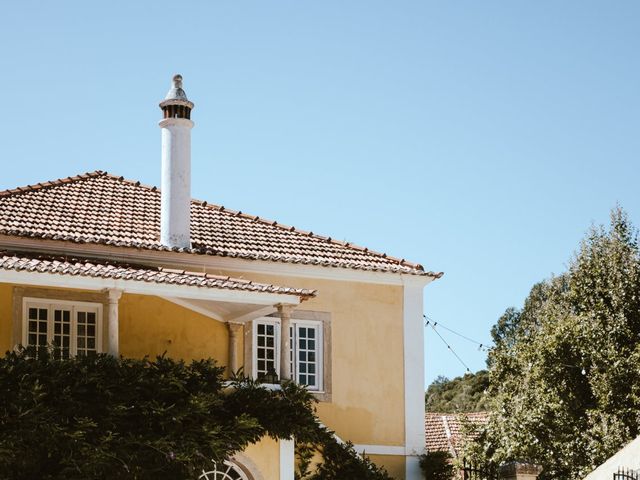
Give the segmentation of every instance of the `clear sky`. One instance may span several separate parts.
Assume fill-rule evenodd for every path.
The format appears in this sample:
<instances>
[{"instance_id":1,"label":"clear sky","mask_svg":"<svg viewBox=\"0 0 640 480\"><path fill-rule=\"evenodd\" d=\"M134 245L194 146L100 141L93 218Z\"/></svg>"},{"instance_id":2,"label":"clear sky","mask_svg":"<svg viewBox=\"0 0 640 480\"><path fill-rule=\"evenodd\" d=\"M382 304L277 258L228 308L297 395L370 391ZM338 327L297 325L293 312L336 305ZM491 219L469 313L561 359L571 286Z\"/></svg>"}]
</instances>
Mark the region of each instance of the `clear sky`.
<instances>
[{"instance_id":1,"label":"clear sky","mask_svg":"<svg viewBox=\"0 0 640 480\"><path fill-rule=\"evenodd\" d=\"M607 222L609 209L619 202L640 226L639 164L640 137L640 4L637 0L367 1L171 1L46 2L1 0L0 74L2 89L0 189L101 169L157 186L160 180L159 102L168 90L172 73L183 73L186 93L195 102L193 140L193 196L407 258L446 275L425 289L425 310L431 318L480 341L487 341L489 329L506 307L520 305L533 283L563 270L589 224ZM427 331L427 382L439 374L456 376L465 370L432 333ZM484 366L484 356L472 344L442 331L473 371Z\"/></svg>"}]
</instances>

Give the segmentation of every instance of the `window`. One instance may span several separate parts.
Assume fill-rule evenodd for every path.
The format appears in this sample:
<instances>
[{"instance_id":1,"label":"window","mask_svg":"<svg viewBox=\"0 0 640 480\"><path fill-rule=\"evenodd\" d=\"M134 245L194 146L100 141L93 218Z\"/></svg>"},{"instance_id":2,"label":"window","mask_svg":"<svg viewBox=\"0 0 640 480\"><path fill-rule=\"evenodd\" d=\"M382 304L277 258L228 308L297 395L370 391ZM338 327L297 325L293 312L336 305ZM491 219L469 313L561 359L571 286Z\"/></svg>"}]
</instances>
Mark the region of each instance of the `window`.
<instances>
[{"instance_id":1,"label":"window","mask_svg":"<svg viewBox=\"0 0 640 480\"><path fill-rule=\"evenodd\" d=\"M322 390L322 335L321 324L314 322L294 322L291 328L291 343L292 347L291 352L292 361L291 368L292 376L300 385L306 385L312 390Z\"/></svg>"},{"instance_id":2,"label":"window","mask_svg":"<svg viewBox=\"0 0 640 480\"><path fill-rule=\"evenodd\" d=\"M291 341L290 362L292 378L299 384L308 386L310 390L321 391L323 387L322 322L291 319ZM254 377L263 380L271 368L279 377L280 373L280 321L263 319L254 321Z\"/></svg>"},{"instance_id":3,"label":"window","mask_svg":"<svg viewBox=\"0 0 640 480\"><path fill-rule=\"evenodd\" d=\"M218 464L214 462L214 469L209 471L205 471L199 476L199 480L248 480L248 478L238 466L226 460L222 465L218 466Z\"/></svg>"},{"instance_id":4,"label":"window","mask_svg":"<svg viewBox=\"0 0 640 480\"><path fill-rule=\"evenodd\" d=\"M279 375L279 345L280 341L279 330L279 324L274 321L262 321L256 324L256 333L255 337L256 365L255 377L259 379L263 378L268 374L275 373Z\"/></svg>"},{"instance_id":5,"label":"window","mask_svg":"<svg viewBox=\"0 0 640 480\"><path fill-rule=\"evenodd\" d=\"M51 301L39 299L25 298L23 302L23 336L22 343L26 346L45 347L50 344L56 347L58 354L63 358L78 355L87 355L101 351L101 313L102 308L101 304L61 301Z\"/></svg>"}]
</instances>

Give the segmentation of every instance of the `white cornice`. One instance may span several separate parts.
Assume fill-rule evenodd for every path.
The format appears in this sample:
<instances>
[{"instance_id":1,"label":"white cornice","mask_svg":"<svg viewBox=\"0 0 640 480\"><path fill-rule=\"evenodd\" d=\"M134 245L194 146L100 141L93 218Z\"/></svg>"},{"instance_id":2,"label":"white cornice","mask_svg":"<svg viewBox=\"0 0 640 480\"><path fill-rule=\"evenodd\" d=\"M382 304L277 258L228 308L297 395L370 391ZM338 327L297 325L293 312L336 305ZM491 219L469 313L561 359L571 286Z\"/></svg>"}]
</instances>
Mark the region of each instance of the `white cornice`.
<instances>
[{"instance_id":1,"label":"white cornice","mask_svg":"<svg viewBox=\"0 0 640 480\"><path fill-rule=\"evenodd\" d=\"M345 281L391 285L420 285L424 286L433 281L434 277L396 273L368 271L353 269L257 260L250 260L210 255L204 255L165 251L146 250L127 247L119 247L96 244L84 244L62 241L39 239L0 235L0 248L36 251L50 254L88 256L128 262L137 262L157 266L178 265L184 268L197 271L207 269L214 274L216 270L246 273L265 274L339 281Z\"/></svg>"}]
</instances>

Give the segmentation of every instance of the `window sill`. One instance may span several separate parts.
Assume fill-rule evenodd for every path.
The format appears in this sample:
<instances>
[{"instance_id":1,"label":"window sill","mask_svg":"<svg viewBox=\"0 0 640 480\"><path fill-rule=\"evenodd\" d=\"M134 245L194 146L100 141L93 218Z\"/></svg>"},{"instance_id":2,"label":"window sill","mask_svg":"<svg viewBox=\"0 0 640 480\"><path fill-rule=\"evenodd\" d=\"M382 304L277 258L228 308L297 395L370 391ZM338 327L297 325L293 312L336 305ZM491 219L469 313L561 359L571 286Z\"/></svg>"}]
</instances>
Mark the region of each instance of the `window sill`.
<instances>
[{"instance_id":1,"label":"window sill","mask_svg":"<svg viewBox=\"0 0 640 480\"><path fill-rule=\"evenodd\" d=\"M309 390L319 402L325 402L330 403L332 400L332 396L330 392L322 391L315 391Z\"/></svg>"},{"instance_id":2,"label":"window sill","mask_svg":"<svg viewBox=\"0 0 640 480\"><path fill-rule=\"evenodd\" d=\"M259 385L263 388L268 390L275 391L281 390L281 385L279 384L274 384L260 383ZM232 386L235 382L230 380L228 380L223 382L223 387L228 388Z\"/></svg>"},{"instance_id":3,"label":"window sill","mask_svg":"<svg viewBox=\"0 0 640 480\"><path fill-rule=\"evenodd\" d=\"M331 402L332 397L330 392L324 391L308 390L318 401L323 402ZM261 383L262 388L272 391L280 391L282 388L280 384L273 384ZM230 380L223 382L223 387L227 388L232 386L234 382Z\"/></svg>"}]
</instances>

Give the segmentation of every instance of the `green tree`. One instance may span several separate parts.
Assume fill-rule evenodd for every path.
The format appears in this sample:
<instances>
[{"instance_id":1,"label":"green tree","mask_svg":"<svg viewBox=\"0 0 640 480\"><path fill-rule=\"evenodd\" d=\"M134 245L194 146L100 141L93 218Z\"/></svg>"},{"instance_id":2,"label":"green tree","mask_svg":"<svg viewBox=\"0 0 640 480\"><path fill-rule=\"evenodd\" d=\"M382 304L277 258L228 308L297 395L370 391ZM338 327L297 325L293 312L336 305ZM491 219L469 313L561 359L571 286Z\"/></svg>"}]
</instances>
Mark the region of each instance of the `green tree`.
<instances>
[{"instance_id":1,"label":"green tree","mask_svg":"<svg viewBox=\"0 0 640 480\"><path fill-rule=\"evenodd\" d=\"M595 227L590 230L565 273L535 285L521 310L508 310L492 331L495 346L489 354L490 376L490 393L495 401L495 407L489 423L468 453L477 459L494 461L527 460L544 465L543 478L579 479L640 432L640 257L636 231L620 208L613 210L609 229Z\"/></svg>"},{"instance_id":2,"label":"green tree","mask_svg":"<svg viewBox=\"0 0 640 480\"><path fill-rule=\"evenodd\" d=\"M489 386L489 373L485 370L481 370L475 373L469 373L451 380L446 377L442 376L437 377L428 387L425 396L426 410L430 412L453 413L478 412L489 409L489 398L486 393Z\"/></svg>"}]
</instances>

